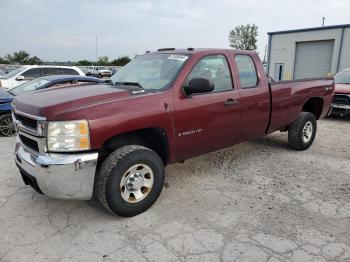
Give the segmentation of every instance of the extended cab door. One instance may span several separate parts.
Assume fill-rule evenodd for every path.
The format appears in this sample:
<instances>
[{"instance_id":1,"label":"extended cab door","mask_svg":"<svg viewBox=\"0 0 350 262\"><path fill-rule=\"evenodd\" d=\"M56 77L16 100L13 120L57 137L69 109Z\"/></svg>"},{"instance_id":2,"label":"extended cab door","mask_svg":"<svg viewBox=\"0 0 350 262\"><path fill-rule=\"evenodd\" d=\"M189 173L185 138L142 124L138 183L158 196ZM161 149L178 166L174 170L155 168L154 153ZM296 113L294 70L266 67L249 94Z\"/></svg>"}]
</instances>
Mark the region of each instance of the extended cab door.
<instances>
[{"instance_id":1,"label":"extended cab door","mask_svg":"<svg viewBox=\"0 0 350 262\"><path fill-rule=\"evenodd\" d=\"M238 72L240 95L241 97L240 102L241 114L240 141L243 141L264 135L268 125L270 114L270 95L268 83L260 60L256 54L242 54L236 53L234 56L234 63L236 67L236 72Z\"/></svg>"},{"instance_id":2,"label":"extended cab door","mask_svg":"<svg viewBox=\"0 0 350 262\"><path fill-rule=\"evenodd\" d=\"M176 136L177 152L177 160L183 160L198 155L232 145L237 141L240 127L239 92L233 85L231 70L228 61L227 56L223 54L207 55L198 59L194 65L189 71L183 85L188 85L189 81L194 78L206 78L214 83L214 90L209 93L194 94L188 97L180 93L177 99L175 96L175 110L174 115Z\"/></svg>"}]
</instances>

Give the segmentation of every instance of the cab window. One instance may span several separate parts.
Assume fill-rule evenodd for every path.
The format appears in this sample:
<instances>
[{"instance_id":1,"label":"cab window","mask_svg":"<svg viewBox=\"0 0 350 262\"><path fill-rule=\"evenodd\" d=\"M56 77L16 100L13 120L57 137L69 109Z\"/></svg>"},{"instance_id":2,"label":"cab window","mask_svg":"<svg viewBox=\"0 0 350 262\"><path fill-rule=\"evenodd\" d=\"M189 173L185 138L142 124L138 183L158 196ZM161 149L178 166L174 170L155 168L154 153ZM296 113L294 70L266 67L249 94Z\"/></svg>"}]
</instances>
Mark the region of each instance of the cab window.
<instances>
[{"instance_id":1,"label":"cab window","mask_svg":"<svg viewBox=\"0 0 350 262\"><path fill-rule=\"evenodd\" d=\"M60 70L62 75L79 75L79 73L73 69L65 68L61 68Z\"/></svg>"},{"instance_id":2,"label":"cab window","mask_svg":"<svg viewBox=\"0 0 350 262\"><path fill-rule=\"evenodd\" d=\"M28 80L38 78L40 77L40 68L33 68L28 70L23 73L22 72L22 76L24 77L24 79Z\"/></svg>"},{"instance_id":3,"label":"cab window","mask_svg":"<svg viewBox=\"0 0 350 262\"><path fill-rule=\"evenodd\" d=\"M219 92L232 90L233 87L230 69L228 65L227 59L222 55L209 55L199 60L190 73L187 78L184 85L188 85L191 79L196 78L206 78L214 84L214 88L213 92Z\"/></svg>"},{"instance_id":4,"label":"cab window","mask_svg":"<svg viewBox=\"0 0 350 262\"><path fill-rule=\"evenodd\" d=\"M240 80L240 84L241 88L251 88L256 87L258 82L258 78L256 70L255 65L251 57L247 55L237 55L236 54L235 59L237 66Z\"/></svg>"},{"instance_id":5,"label":"cab window","mask_svg":"<svg viewBox=\"0 0 350 262\"><path fill-rule=\"evenodd\" d=\"M44 68L45 76L56 75L60 75L60 72L59 68Z\"/></svg>"}]
</instances>

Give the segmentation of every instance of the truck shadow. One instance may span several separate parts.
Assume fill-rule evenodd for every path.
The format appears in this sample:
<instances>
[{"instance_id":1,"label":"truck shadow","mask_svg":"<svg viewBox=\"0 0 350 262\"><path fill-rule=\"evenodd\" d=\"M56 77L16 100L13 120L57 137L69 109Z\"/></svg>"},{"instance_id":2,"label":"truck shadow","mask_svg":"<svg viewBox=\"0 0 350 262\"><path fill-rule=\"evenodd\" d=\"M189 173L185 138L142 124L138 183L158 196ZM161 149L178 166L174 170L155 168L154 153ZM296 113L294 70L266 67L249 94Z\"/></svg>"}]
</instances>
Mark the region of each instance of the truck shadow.
<instances>
[{"instance_id":1,"label":"truck shadow","mask_svg":"<svg viewBox=\"0 0 350 262\"><path fill-rule=\"evenodd\" d=\"M268 136L263 136L265 137L262 137L251 140L251 142L257 144L272 147L282 149L286 149L290 150L290 148L288 144L287 139L284 137Z\"/></svg>"}]
</instances>

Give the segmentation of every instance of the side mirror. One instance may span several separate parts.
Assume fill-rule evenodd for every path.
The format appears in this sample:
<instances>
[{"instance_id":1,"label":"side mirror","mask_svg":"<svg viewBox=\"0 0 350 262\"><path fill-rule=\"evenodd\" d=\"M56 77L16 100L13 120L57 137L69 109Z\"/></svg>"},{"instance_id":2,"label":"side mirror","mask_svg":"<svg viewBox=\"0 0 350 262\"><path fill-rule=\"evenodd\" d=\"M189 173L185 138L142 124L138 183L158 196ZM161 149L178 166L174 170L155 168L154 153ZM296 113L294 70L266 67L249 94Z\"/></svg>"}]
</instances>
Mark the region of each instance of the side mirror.
<instances>
[{"instance_id":1,"label":"side mirror","mask_svg":"<svg viewBox=\"0 0 350 262\"><path fill-rule=\"evenodd\" d=\"M191 79L188 86L184 86L184 90L187 96L188 95L199 93L208 93L213 91L214 89L214 85L212 82L205 78L194 78L192 79Z\"/></svg>"},{"instance_id":2,"label":"side mirror","mask_svg":"<svg viewBox=\"0 0 350 262\"><path fill-rule=\"evenodd\" d=\"M18 81L23 81L24 80L24 76L20 75L22 76L19 76L15 79Z\"/></svg>"}]
</instances>

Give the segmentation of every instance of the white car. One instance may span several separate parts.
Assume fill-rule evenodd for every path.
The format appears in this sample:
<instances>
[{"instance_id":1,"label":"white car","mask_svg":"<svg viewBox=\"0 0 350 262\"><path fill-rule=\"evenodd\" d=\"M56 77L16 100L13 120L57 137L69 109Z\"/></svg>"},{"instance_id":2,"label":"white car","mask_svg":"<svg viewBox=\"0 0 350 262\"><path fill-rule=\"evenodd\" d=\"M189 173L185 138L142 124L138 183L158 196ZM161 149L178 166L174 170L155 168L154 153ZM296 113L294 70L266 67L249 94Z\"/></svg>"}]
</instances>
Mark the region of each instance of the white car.
<instances>
[{"instance_id":1,"label":"white car","mask_svg":"<svg viewBox=\"0 0 350 262\"><path fill-rule=\"evenodd\" d=\"M101 66L91 66L89 67L88 68L88 72L85 74L88 76L92 76L101 78L104 77L111 77L113 72L105 67Z\"/></svg>"},{"instance_id":2,"label":"white car","mask_svg":"<svg viewBox=\"0 0 350 262\"><path fill-rule=\"evenodd\" d=\"M73 66L57 66L33 65L35 66L25 65L27 66L22 66L12 71L5 75L0 75L0 86L8 90L26 82L40 77L52 75L80 75L84 76L85 75L82 70L77 67Z\"/></svg>"}]
</instances>

